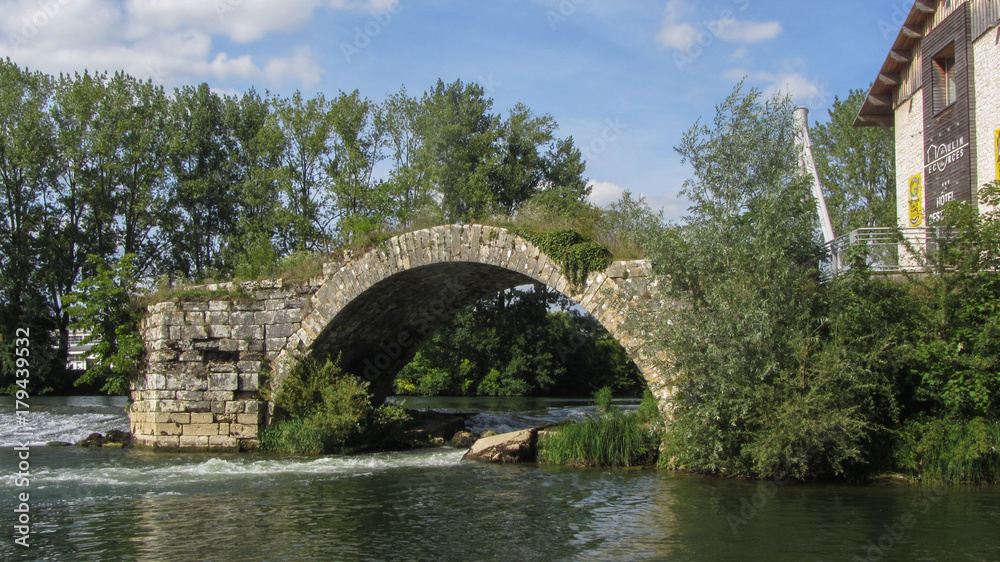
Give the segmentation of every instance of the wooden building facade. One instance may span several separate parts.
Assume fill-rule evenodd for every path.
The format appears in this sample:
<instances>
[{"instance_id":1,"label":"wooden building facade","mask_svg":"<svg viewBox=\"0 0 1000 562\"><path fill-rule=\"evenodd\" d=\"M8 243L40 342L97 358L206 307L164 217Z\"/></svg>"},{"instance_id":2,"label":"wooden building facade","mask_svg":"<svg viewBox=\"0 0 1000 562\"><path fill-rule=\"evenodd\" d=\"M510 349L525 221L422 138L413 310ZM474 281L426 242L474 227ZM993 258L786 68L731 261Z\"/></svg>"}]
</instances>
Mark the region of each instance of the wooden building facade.
<instances>
[{"instance_id":1,"label":"wooden building facade","mask_svg":"<svg viewBox=\"0 0 1000 562\"><path fill-rule=\"evenodd\" d=\"M943 205L952 200L977 201L978 186L1000 179L1000 0L916 0L901 29L855 122L855 126L880 126L893 128L896 144L897 215L899 227L932 226L940 216Z\"/></svg>"}]
</instances>

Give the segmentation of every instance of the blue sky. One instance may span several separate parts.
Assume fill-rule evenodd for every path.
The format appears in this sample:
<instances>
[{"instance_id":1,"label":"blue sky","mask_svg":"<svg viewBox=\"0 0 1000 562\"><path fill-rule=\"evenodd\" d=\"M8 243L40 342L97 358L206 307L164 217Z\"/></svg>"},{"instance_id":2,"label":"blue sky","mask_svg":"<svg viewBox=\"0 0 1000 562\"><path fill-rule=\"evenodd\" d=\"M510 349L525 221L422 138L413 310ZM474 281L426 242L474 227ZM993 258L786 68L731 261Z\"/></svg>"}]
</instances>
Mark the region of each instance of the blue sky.
<instances>
[{"instance_id":1,"label":"blue sky","mask_svg":"<svg viewBox=\"0 0 1000 562\"><path fill-rule=\"evenodd\" d=\"M284 95L300 90L306 95L357 90L376 102L404 87L415 96L433 86L437 79L480 82L495 100L494 110L503 113L519 102L557 119L562 137L572 135L586 155L596 203L608 204L624 189L643 195L671 219L683 215L687 204L676 196L689 173L673 149L699 116L707 118L741 78L767 92L786 91L811 110L812 121L823 121L835 96L845 97L852 88L866 88L876 75L913 0L843 0L836 2L789 0L667 0L624 2L605 0L504 0L492 2L429 0L0 0L0 54L23 66L51 73L89 70L122 70L172 87L204 82L225 93L240 93L251 87Z\"/></svg>"}]
</instances>

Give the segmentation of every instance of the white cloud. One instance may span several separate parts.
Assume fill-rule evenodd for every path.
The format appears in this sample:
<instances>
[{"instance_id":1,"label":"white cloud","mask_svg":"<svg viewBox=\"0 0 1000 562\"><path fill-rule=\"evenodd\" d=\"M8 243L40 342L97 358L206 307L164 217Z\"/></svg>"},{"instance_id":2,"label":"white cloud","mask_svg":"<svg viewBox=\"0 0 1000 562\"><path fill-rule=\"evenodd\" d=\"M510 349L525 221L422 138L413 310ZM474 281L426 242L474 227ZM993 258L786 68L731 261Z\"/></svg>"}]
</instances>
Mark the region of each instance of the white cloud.
<instances>
[{"instance_id":1,"label":"white cloud","mask_svg":"<svg viewBox=\"0 0 1000 562\"><path fill-rule=\"evenodd\" d=\"M761 23L748 21L741 21L730 18L723 20L718 20L721 24L719 38L725 41L744 44L753 44L773 39L781 33L782 29L780 22L774 21Z\"/></svg>"},{"instance_id":2,"label":"white cloud","mask_svg":"<svg viewBox=\"0 0 1000 562\"><path fill-rule=\"evenodd\" d=\"M145 37L152 33L190 28L197 29L206 33L224 35L236 43L244 43L256 40L272 32L293 30L309 20L314 10L319 4L319 0L284 0L277 2L265 0L128 0L125 5L128 16L127 36L131 38Z\"/></svg>"},{"instance_id":3,"label":"white cloud","mask_svg":"<svg viewBox=\"0 0 1000 562\"><path fill-rule=\"evenodd\" d=\"M376 11L395 10L400 3L400 0L330 0L330 6L335 9L344 9L360 11Z\"/></svg>"},{"instance_id":4,"label":"white cloud","mask_svg":"<svg viewBox=\"0 0 1000 562\"><path fill-rule=\"evenodd\" d=\"M3 15L0 19L0 56L8 56L18 64L53 74L78 71L125 71L140 78L149 78L169 87L197 81L217 79L266 80L275 85L294 81L306 86L318 84L321 70L310 49L289 47L290 55L261 57L241 52L226 52L213 47L214 39L221 36L237 44L249 43L271 34L291 32L310 22L317 8L325 9L321 0L203 0L55 0L47 3L34 0L3 0ZM391 0L365 0L371 6L384 6Z\"/></svg>"},{"instance_id":5,"label":"white cloud","mask_svg":"<svg viewBox=\"0 0 1000 562\"><path fill-rule=\"evenodd\" d=\"M735 81L746 79L751 82L761 84L762 89L765 96L788 95L797 103L801 105L813 105L816 101L821 105L825 104L826 91L821 84L808 78L799 72L788 70L775 73L769 72L750 72L741 68L734 68L724 72L722 77Z\"/></svg>"},{"instance_id":6,"label":"white cloud","mask_svg":"<svg viewBox=\"0 0 1000 562\"><path fill-rule=\"evenodd\" d=\"M592 190L589 198L591 202L599 207L605 207L619 200L624 192L623 188L613 183L609 182L591 181L589 184Z\"/></svg>"},{"instance_id":7,"label":"white cloud","mask_svg":"<svg viewBox=\"0 0 1000 562\"><path fill-rule=\"evenodd\" d=\"M731 62L746 61L750 60L749 50L744 46L738 48L730 55L729 60Z\"/></svg>"},{"instance_id":8,"label":"white cloud","mask_svg":"<svg viewBox=\"0 0 1000 562\"><path fill-rule=\"evenodd\" d=\"M724 9L711 18L698 17L694 6L689 5L685 0L668 0L663 25L657 37L658 42L665 47L680 51L688 51L696 42L703 46L717 39L727 42L742 44L753 44L773 39L781 33L782 29L781 23L777 21L757 22L739 19L735 17L732 9ZM736 9L741 12L745 7Z\"/></svg>"}]
</instances>

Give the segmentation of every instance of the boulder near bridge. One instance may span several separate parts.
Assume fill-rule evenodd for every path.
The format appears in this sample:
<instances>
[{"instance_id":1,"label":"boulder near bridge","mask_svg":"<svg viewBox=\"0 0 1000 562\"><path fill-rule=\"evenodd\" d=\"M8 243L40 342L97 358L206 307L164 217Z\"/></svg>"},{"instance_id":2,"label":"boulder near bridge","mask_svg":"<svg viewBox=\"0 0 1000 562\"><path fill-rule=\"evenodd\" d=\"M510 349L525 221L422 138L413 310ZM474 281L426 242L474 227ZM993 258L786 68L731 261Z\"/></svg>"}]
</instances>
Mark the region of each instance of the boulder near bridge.
<instances>
[{"instance_id":1,"label":"boulder near bridge","mask_svg":"<svg viewBox=\"0 0 1000 562\"><path fill-rule=\"evenodd\" d=\"M575 286L556 263L532 243L501 228L479 225L446 225L400 235L363 254L324 266L323 276L294 284L280 279L204 286L206 294L233 294L231 298L213 297L192 301L173 300L151 304L140 329L147 349L146 370L132 386L131 427L135 444L162 449L254 450L261 431L269 421L269 405L261 393L262 384L278 385L298 358L340 356L343 369L368 379L376 396L388 395L396 374L434 333L464 308L491 294L525 284L541 283L566 295L591 313L623 346L641 370L655 396L666 405L670 390L639 349L638 340L625 328L625 318L637 308L649 305L640 286L649 281L650 265L642 261L618 261Z\"/></svg>"}]
</instances>

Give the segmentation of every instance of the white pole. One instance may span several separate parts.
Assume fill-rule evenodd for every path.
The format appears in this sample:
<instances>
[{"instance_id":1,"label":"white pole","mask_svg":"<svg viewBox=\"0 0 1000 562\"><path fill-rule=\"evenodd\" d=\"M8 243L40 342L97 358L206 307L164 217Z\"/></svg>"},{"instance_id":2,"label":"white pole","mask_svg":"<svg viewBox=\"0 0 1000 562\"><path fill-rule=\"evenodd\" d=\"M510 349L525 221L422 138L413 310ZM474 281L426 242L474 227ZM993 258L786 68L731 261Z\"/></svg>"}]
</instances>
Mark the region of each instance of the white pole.
<instances>
[{"instance_id":1,"label":"white pole","mask_svg":"<svg viewBox=\"0 0 1000 562\"><path fill-rule=\"evenodd\" d=\"M800 174L811 176L812 180L812 195L816 202L825 243L830 244L835 238L832 222L829 214L812 151L808 127L808 108L800 107L795 110L795 117L798 134L798 141L800 149L799 160Z\"/></svg>"}]
</instances>

